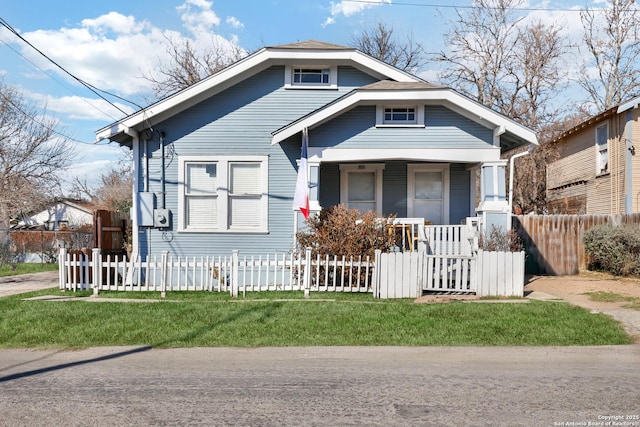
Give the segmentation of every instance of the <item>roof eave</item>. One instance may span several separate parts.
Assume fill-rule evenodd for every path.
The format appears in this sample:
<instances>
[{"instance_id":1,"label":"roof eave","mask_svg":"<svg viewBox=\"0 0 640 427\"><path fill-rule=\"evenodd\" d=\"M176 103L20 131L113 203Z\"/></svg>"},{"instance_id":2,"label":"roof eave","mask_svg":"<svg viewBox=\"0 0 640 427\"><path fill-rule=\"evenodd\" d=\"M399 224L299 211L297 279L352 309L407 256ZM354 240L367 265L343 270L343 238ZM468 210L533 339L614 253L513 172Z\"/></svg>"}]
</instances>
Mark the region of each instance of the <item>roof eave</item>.
<instances>
[{"instance_id":1,"label":"roof eave","mask_svg":"<svg viewBox=\"0 0 640 427\"><path fill-rule=\"evenodd\" d=\"M399 81L410 82L422 81L419 78L376 59L354 49L339 50L333 49L302 49L264 48L259 51L243 59L187 88L130 115L97 131L96 136L98 140L108 139L122 144L129 139L121 134L131 136L149 124L163 120L191 106L211 90L220 87L236 78L252 71L257 72L267 67L275 61L287 61L291 62L309 60L321 62L326 61L333 61L350 63L359 68L363 68L382 77Z\"/></svg>"},{"instance_id":2,"label":"roof eave","mask_svg":"<svg viewBox=\"0 0 640 427\"><path fill-rule=\"evenodd\" d=\"M524 145L529 144L538 145L538 139L532 130L448 88L432 88L420 90L372 90L360 91L356 90L345 96L338 101L330 104L272 133L272 145L279 143L300 132L305 128L310 128L316 126L353 108L360 104L372 102L401 101L421 101L427 104L442 104L476 121L481 122L486 126L506 132L521 140Z\"/></svg>"}]
</instances>

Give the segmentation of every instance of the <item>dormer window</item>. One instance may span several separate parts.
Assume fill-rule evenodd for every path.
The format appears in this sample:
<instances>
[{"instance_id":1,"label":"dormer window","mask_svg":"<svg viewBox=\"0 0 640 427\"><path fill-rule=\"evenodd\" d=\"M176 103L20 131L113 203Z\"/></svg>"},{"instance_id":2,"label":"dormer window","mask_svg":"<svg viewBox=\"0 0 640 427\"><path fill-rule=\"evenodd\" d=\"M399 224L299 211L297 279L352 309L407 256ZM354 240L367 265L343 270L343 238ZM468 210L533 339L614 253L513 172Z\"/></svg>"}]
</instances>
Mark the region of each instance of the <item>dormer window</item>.
<instances>
[{"instance_id":1,"label":"dormer window","mask_svg":"<svg viewBox=\"0 0 640 427\"><path fill-rule=\"evenodd\" d=\"M285 66L285 88L292 89L337 89L337 67L316 65L318 66L294 66Z\"/></svg>"},{"instance_id":2,"label":"dormer window","mask_svg":"<svg viewBox=\"0 0 640 427\"><path fill-rule=\"evenodd\" d=\"M396 107L386 107L384 111L384 124L416 124L416 111L415 107L402 108Z\"/></svg>"},{"instance_id":3,"label":"dormer window","mask_svg":"<svg viewBox=\"0 0 640 427\"><path fill-rule=\"evenodd\" d=\"M299 68L295 68L293 72L293 85L328 85L329 83L330 69L315 69Z\"/></svg>"},{"instance_id":4,"label":"dormer window","mask_svg":"<svg viewBox=\"0 0 640 427\"><path fill-rule=\"evenodd\" d=\"M425 127L425 112L424 105L378 105L376 109L376 127Z\"/></svg>"}]
</instances>

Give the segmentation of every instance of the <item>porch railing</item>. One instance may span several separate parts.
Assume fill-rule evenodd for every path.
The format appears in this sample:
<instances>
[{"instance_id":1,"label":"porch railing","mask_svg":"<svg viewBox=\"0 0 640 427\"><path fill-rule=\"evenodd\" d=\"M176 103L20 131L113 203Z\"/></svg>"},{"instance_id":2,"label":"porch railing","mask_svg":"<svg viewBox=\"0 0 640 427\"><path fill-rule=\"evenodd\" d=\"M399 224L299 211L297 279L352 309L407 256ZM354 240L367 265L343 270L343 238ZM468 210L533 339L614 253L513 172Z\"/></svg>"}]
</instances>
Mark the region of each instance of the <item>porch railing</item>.
<instances>
[{"instance_id":1,"label":"porch railing","mask_svg":"<svg viewBox=\"0 0 640 427\"><path fill-rule=\"evenodd\" d=\"M423 218L396 218L393 222L393 227L395 227L400 235L402 244L401 248L403 252L424 251L431 255L440 255L471 256L473 252L477 250L477 228L473 225L428 225Z\"/></svg>"}]
</instances>

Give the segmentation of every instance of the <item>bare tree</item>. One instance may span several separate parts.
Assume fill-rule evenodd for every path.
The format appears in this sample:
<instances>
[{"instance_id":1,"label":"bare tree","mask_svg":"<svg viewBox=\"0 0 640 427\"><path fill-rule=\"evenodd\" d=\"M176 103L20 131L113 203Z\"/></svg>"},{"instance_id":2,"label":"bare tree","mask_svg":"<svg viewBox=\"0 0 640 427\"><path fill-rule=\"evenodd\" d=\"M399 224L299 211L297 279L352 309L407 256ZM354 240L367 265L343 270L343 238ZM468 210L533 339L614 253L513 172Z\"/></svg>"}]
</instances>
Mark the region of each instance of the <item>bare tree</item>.
<instances>
[{"instance_id":1,"label":"bare tree","mask_svg":"<svg viewBox=\"0 0 640 427\"><path fill-rule=\"evenodd\" d=\"M448 50L436 55L436 59L445 64L441 73L443 81L488 107L499 111L540 134L552 128L563 106L555 102L559 92L568 85L568 77L563 67L562 61L570 46L569 41L561 35L561 28L557 25L544 25L541 21L525 23L514 9L521 4L522 0L477 0L471 9L456 12L458 17L445 37ZM546 163L557 155L552 147L543 143L528 156L518 160L518 166L514 172L514 205L524 212L543 213L546 209ZM508 158L515 153L511 152L503 156Z\"/></svg>"},{"instance_id":2,"label":"bare tree","mask_svg":"<svg viewBox=\"0 0 640 427\"><path fill-rule=\"evenodd\" d=\"M452 27L445 35L445 41L448 51L442 51L434 58L438 61L446 63L440 76L443 81L486 106L499 110L501 105L506 105L506 102L501 102L505 89L502 85L507 82L508 69L515 69L515 49L517 26L521 19L516 17L513 8L519 4L521 0L477 0L472 7L464 12L457 10L457 19L452 23Z\"/></svg>"},{"instance_id":3,"label":"bare tree","mask_svg":"<svg viewBox=\"0 0 640 427\"><path fill-rule=\"evenodd\" d=\"M127 213L132 205L132 195L133 177L130 169L127 165L120 168L115 168L106 173L101 175L99 184L93 186L88 183L86 179L75 179L72 191L79 196L92 202L98 209L102 209Z\"/></svg>"},{"instance_id":4,"label":"bare tree","mask_svg":"<svg viewBox=\"0 0 640 427\"><path fill-rule=\"evenodd\" d=\"M559 155L557 150L552 141L558 137L567 130L582 122L589 117L589 113L579 106L570 109L574 112L561 119L548 123L539 130L538 136L540 143L528 156L521 157L515 161L514 174L513 203L515 211L524 214L532 213L541 214L549 213L547 208L546 187L546 165L557 159ZM507 153L508 158L515 153Z\"/></svg>"},{"instance_id":5,"label":"bare tree","mask_svg":"<svg viewBox=\"0 0 640 427\"><path fill-rule=\"evenodd\" d=\"M498 106L500 111L522 124L538 132L551 125L555 122L563 106L556 101L559 92L568 86L568 76L563 66L562 60L569 48L569 41L561 35L561 29L559 25L544 25L540 22L534 22L523 28L518 28L517 37L513 52L513 61L505 63L506 78L507 84L502 84L503 93L498 94Z\"/></svg>"},{"instance_id":6,"label":"bare tree","mask_svg":"<svg viewBox=\"0 0 640 427\"><path fill-rule=\"evenodd\" d=\"M635 0L609 0L609 7L600 10L593 10L589 9L581 12L581 19L584 30L584 40L591 57L591 61L585 63L580 74L578 82L585 89L598 111L603 111L621 103L625 99L638 95L640 91L640 40L638 32L640 31L640 16Z\"/></svg>"},{"instance_id":7,"label":"bare tree","mask_svg":"<svg viewBox=\"0 0 640 427\"><path fill-rule=\"evenodd\" d=\"M400 69L411 72L415 72L421 68L425 63L425 51L421 44L417 43L413 38L412 34L408 35L404 41L399 41L394 35L394 29L387 27L383 22L379 22L373 27L365 30L359 35L352 37L351 41L351 45L361 51L388 64L392 65Z\"/></svg>"},{"instance_id":8,"label":"bare tree","mask_svg":"<svg viewBox=\"0 0 640 427\"><path fill-rule=\"evenodd\" d=\"M143 72L143 78L152 83L153 89L157 97L161 98L183 89L222 69L246 55L245 50L233 43L224 41L218 36L213 34L207 48L199 49L195 42L187 38L180 38L164 34L167 44L166 52L169 59L168 63L159 58L155 72Z\"/></svg>"},{"instance_id":9,"label":"bare tree","mask_svg":"<svg viewBox=\"0 0 640 427\"><path fill-rule=\"evenodd\" d=\"M19 215L24 211L35 207L44 201L51 199L58 195L62 179L59 172L70 165L74 155L72 147L67 140L56 135L57 121L46 116L46 112L41 114L33 105L28 104L17 90L0 82L0 241L7 238L10 217Z\"/></svg>"}]
</instances>

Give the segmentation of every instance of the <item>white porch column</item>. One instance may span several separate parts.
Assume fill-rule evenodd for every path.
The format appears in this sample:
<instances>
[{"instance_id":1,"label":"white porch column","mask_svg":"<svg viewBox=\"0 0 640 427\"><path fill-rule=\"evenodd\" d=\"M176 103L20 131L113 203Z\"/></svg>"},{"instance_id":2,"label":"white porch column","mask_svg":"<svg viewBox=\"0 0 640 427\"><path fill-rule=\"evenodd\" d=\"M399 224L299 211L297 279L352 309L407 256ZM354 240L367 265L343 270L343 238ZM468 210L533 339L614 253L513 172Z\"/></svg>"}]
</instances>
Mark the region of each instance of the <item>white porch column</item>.
<instances>
[{"instance_id":1,"label":"white porch column","mask_svg":"<svg viewBox=\"0 0 640 427\"><path fill-rule=\"evenodd\" d=\"M320 161L313 159L309 159L308 163L309 165L309 198L309 207L311 212L316 213L322 209L319 203L319 173Z\"/></svg>"},{"instance_id":2,"label":"white porch column","mask_svg":"<svg viewBox=\"0 0 640 427\"><path fill-rule=\"evenodd\" d=\"M485 232L490 232L493 226L504 229L502 231L507 231L510 223L509 218L510 212L506 192L506 176L505 172L507 160L498 160L481 163L481 194L480 203L476 210L477 214L483 218L483 228Z\"/></svg>"}]
</instances>

